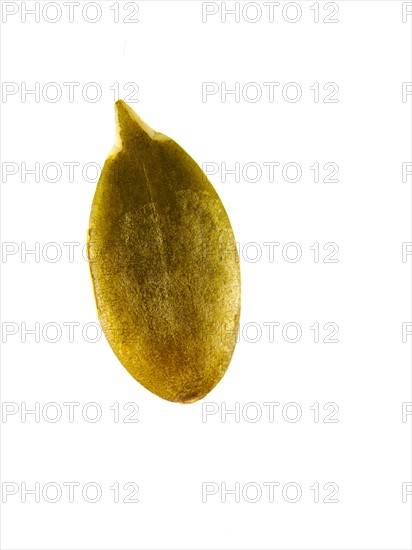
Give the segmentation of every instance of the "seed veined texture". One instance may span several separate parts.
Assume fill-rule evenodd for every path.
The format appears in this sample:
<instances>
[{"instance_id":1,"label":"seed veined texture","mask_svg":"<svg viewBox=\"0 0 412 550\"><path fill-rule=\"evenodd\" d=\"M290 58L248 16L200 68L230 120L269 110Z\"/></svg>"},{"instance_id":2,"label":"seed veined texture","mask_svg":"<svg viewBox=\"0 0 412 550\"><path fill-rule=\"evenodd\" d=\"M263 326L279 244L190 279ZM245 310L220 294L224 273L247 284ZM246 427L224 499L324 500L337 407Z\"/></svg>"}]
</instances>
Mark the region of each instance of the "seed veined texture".
<instances>
[{"instance_id":1,"label":"seed veined texture","mask_svg":"<svg viewBox=\"0 0 412 550\"><path fill-rule=\"evenodd\" d=\"M133 377L153 393L169 401L188 403L202 398L220 381L227 369L235 347L240 315L240 269L235 239L227 214L214 188L195 161L173 140L147 126L127 104L120 100L115 105L117 129L115 144L104 165L93 200L90 219L87 248L99 319L105 336L120 361Z\"/></svg>"}]
</instances>

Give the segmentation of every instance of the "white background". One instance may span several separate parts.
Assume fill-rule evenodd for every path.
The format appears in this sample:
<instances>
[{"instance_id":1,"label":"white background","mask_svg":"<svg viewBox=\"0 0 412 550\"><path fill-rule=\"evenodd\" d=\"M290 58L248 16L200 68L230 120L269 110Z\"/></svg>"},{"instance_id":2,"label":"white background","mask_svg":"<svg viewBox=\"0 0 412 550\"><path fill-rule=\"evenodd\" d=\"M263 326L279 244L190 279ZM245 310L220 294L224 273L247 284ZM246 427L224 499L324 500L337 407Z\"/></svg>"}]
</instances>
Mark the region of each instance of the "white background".
<instances>
[{"instance_id":1,"label":"white background","mask_svg":"<svg viewBox=\"0 0 412 550\"><path fill-rule=\"evenodd\" d=\"M410 450L411 415L401 416L410 402L410 335L402 339L402 323L410 323L410 254L402 263L402 243L410 241L410 175L402 182L402 163L410 162L411 94L402 99L402 82L410 82L411 15L402 22L402 1L338 1L337 23L322 22L335 6L319 2L320 22L314 23L314 1L275 6L273 23L269 19L269 8L260 3L262 18L251 24L256 8L222 22L224 5L212 2L207 9L219 11L202 22L202 1L98 2L102 16L94 23L87 22L77 6L72 24L63 3L52 3L44 17L22 19L23 2L3 2L2 45L2 230L3 252L2 483L19 489L2 504L1 543L3 549L411 549L410 496L401 495L411 481ZM114 138L114 83L118 83L121 99L134 90L122 88L131 81L139 87L132 106L149 125L176 140L199 164L214 163L220 170L210 177L229 214L241 252L242 308L240 340L225 378L203 401L184 406L163 401L140 386L119 363L103 336L94 344L96 313L88 266L82 255L96 180L93 166L85 179L82 169L87 163L103 164ZM238 179L222 176L222 162L229 168L253 162L263 168L260 180L252 183L253 169ZM82 497L82 486L91 481L101 486L101 500L92 504ZM303 96L294 103L282 97L283 86L291 81L299 85ZM282 167L292 161L303 169L299 182L282 178ZM303 333L295 344L281 336L286 323L297 323ZM60 501L50 504L41 491L50 482L63 489ZM81 412L89 402L98 403L103 417L93 424ZM303 256L294 263L281 254L289 242L298 243ZM81 92L90 81L101 87L101 99L92 103ZM250 81L263 92L260 100L251 103L241 93ZM137 403L139 423L125 423L124 403ZM124 503L127 481L139 485L138 503ZM325 103L323 86L330 81L339 85L335 103ZM323 182L325 162L338 164L337 182ZM336 263L325 263L324 244L337 243ZM337 343L325 343L327 322L338 324ZM337 484L336 503L324 502L326 482ZM40 483L40 503L30 493L22 503L24 482L29 489ZM336 403L335 422L325 422L325 403ZM202 484L208 482L219 491L202 502ZM216 83L218 93L202 98L203 82ZM55 410L42 408L52 401L62 409L62 419L51 423ZM247 482L262 490L261 500L253 504L254 491L242 491ZM81 484L70 504L65 481ZM239 81L240 97L221 95L222 87L233 88ZM240 489L239 502L230 493L223 503L223 486ZM271 183L264 163L280 162ZM272 103L263 82L278 82ZM56 163L63 173L53 183L53 164L42 174L47 163ZM301 489L301 498L295 503L293 486L281 496L287 482ZM30 170L39 162L39 178L24 174L24 162ZM31 409L39 402L40 416L21 414L25 406ZM70 423L66 402L80 402ZM71 102L65 82L79 82ZM279 482L271 503L266 482ZM137 23L123 22L138 5ZM319 162L321 181L314 182L313 163ZM66 162L78 163L71 183ZM66 322L78 323L71 343ZM314 262L313 243L320 243L320 261ZM120 483L120 502L114 503L114 483ZM21 94L38 83L39 96ZM52 103L54 81L63 97ZM114 422L113 403L119 403L120 422ZM320 483L320 502L314 502L314 483ZM45 19L55 19L56 6L62 10L62 18L53 24ZM278 402L271 422L267 402ZM315 344L313 324L320 325L320 341ZM320 404L320 422L315 422L313 404ZM267 323L278 322L272 342ZM320 84L320 100L316 103L312 85ZM239 406L238 417L220 412ZM279 242L270 258L267 242ZM69 256L68 242L75 243L73 262ZM92 20L97 12L92 5L85 15ZM51 343L58 327L62 338ZM38 335L24 333L37 326ZM297 409L303 416L291 422ZM37 254L23 253L38 246ZM60 249L61 259L50 261Z\"/></svg>"}]
</instances>

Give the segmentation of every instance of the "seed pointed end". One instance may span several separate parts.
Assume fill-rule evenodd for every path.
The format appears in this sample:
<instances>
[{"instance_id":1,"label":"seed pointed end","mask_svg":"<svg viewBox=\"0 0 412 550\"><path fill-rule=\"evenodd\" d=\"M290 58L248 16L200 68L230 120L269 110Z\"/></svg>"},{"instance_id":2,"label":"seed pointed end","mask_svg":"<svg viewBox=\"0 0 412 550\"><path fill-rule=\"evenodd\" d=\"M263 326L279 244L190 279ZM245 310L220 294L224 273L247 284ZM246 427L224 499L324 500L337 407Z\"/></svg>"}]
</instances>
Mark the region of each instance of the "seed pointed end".
<instances>
[{"instance_id":1,"label":"seed pointed end","mask_svg":"<svg viewBox=\"0 0 412 550\"><path fill-rule=\"evenodd\" d=\"M148 138L155 141L169 141L170 139L165 135L155 131L139 117L135 111L127 104L122 100L115 101L115 115L116 127L114 144L108 156L113 156L123 149L127 142L131 143L139 135L144 139Z\"/></svg>"},{"instance_id":2,"label":"seed pointed end","mask_svg":"<svg viewBox=\"0 0 412 550\"><path fill-rule=\"evenodd\" d=\"M142 120L132 108L122 100L118 100L115 104L115 113L117 130L124 134L133 134L145 132L151 139L155 139L156 132Z\"/></svg>"}]
</instances>

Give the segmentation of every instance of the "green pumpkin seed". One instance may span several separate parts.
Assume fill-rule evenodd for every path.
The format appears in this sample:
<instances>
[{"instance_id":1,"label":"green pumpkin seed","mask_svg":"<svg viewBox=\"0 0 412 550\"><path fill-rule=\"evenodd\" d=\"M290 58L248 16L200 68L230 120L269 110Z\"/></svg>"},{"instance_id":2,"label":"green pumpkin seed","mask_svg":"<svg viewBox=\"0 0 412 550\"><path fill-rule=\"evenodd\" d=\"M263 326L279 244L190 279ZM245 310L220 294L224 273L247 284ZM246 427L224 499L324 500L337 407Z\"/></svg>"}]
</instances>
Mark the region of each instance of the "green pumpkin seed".
<instances>
[{"instance_id":1,"label":"green pumpkin seed","mask_svg":"<svg viewBox=\"0 0 412 550\"><path fill-rule=\"evenodd\" d=\"M92 205L88 237L88 254L98 314L103 331L116 356L133 377L153 393L169 401L188 403L203 398L221 380L227 369L235 347L240 315L240 271L235 239L227 214L214 188L197 164L177 143L147 126L127 104L119 100L116 104L117 135L115 144L104 165Z\"/></svg>"}]
</instances>

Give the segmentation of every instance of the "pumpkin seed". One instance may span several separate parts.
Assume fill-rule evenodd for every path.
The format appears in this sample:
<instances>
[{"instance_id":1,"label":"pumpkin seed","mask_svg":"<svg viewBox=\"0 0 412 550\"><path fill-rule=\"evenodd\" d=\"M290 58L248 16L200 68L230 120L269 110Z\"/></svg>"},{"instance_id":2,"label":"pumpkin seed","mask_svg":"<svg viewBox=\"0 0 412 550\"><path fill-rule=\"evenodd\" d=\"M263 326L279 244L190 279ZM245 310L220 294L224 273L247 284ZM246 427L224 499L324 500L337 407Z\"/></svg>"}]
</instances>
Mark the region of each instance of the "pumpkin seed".
<instances>
[{"instance_id":1,"label":"pumpkin seed","mask_svg":"<svg viewBox=\"0 0 412 550\"><path fill-rule=\"evenodd\" d=\"M132 376L151 392L169 401L188 403L203 398L221 380L227 369L235 347L240 315L240 271L235 239L227 214L216 191L195 161L173 140L147 126L125 102L119 101L115 104L117 129L115 144L103 167L92 204L87 247L98 315L104 334L119 360Z\"/></svg>"}]
</instances>

